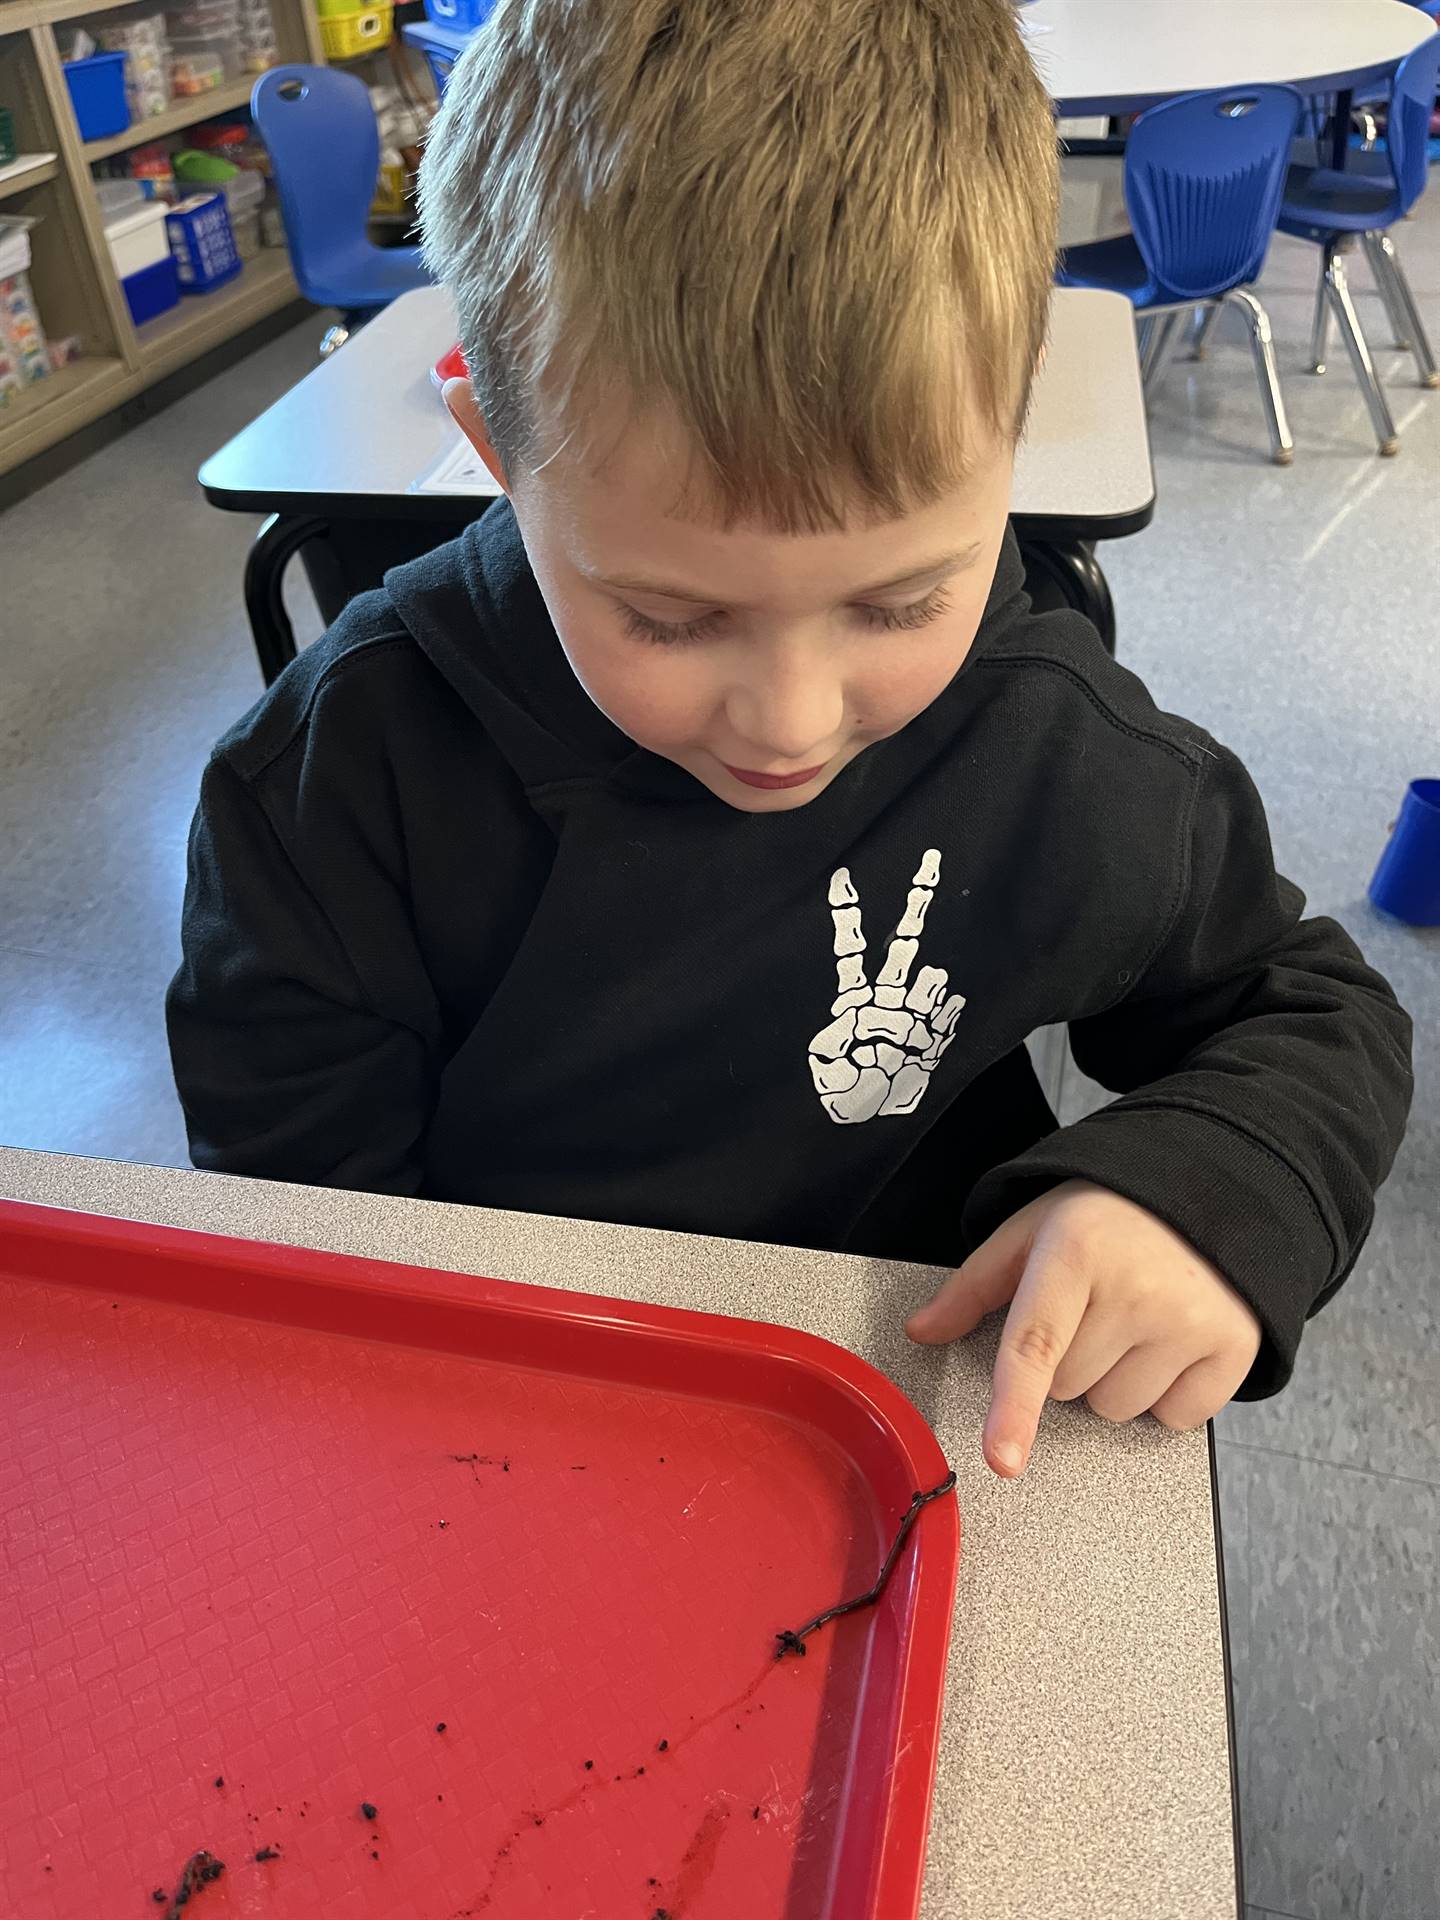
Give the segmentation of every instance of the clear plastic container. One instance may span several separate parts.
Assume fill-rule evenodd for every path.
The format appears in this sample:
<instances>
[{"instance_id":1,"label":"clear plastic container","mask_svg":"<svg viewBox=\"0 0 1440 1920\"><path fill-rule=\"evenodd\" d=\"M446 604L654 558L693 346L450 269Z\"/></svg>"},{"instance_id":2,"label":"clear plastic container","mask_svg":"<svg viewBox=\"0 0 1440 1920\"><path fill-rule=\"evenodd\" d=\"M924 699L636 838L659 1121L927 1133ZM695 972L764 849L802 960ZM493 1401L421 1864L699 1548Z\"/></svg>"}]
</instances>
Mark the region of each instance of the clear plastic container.
<instances>
[{"instance_id":1,"label":"clear plastic container","mask_svg":"<svg viewBox=\"0 0 1440 1920\"><path fill-rule=\"evenodd\" d=\"M213 35L230 36L238 33L240 25L239 11L233 0L190 0L190 4L170 10L168 17L170 35L208 36Z\"/></svg>"},{"instance_id":2,"label":"clear plastic container","mask_svg":"<svg viewBox=\"0 0 1440 1920\"><path fill-rule=\"evenodd\" d=\"M172 59L171 82L174 94L182 98L221 88L239 78L243 68L239 43L237 38L176 36L172 36Z\"/></svg>"}]
</instances>

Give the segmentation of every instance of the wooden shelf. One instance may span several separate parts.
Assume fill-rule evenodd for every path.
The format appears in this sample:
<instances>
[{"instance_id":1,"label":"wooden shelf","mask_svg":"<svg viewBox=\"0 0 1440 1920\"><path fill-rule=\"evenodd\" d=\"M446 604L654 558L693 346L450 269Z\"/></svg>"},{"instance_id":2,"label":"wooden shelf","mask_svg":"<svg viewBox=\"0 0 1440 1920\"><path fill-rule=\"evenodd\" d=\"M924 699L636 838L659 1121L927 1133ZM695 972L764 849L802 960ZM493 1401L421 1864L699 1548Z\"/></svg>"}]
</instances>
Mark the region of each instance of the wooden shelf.
<instances>
[{"instance_id":1,"label":"wooden shelf","mask_svg":"<svg viewBox=\"0 0 1440 1920\"><path fill-rule=\"evenodd\" d=\"M59 171L59 160L56 154L20 154L15 162L0 168L0 202L10 196L54 179Z\"/></svg>"},{"instance_id":2,"label":"wooden shelf","mask_svg":"<svg viewBox=\"0 0 1440 1920\"><path fill-rule=\"evenodd\" d=\"M74 361L11 397L8 405L0 405L0 471L19 462L34 450L104 412L115 403L130 379L124 361L117 357L89 356Z\"/></svg>"},{"instance_id":3,"label":"wooden shelf","mask_svg":"<svg viewBox=\"0 0 1440 1920\"><path fill-rule=\"evenodd\" d=\"M210 293L183 296L179 307L141 326L137 331L141 364L148 378L154 378L195 358L300 296L285 249L265 248L245 264L239 277Z\"/></svg>"},{"instance_id":4,"label":"wooden shelf","mask_svg":"<svg viewBox=\"0 0 1440 1920\"><path fill-rule=\"evenodd\" d=\"M93 162L156 140L200 122L247 106L257 75L251 75L230 85L175 101L166 113L149 117L110 137L83 143L82 151L87 162Z\"/></svg>"}]
</instances>

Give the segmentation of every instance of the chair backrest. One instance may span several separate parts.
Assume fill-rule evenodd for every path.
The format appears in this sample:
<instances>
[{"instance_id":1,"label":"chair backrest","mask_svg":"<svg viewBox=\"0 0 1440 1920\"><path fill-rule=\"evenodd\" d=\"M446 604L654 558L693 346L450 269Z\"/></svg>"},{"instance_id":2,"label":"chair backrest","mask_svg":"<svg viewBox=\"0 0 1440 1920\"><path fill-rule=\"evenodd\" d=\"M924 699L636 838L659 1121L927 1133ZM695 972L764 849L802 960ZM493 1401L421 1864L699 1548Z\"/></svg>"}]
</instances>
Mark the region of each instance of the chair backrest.
<instances>
[{"instance_id":1,"label":"chair backrest","mask_svg":"<svg viewBox=\"0 0 1440 1920\"><path fill-rule=\"evenodd\" d=\"M1210 298L1253 280L1260 271L1279 211L1289 153L1304 103L1290 86L1260 85L1183 96L1146 111L1132 128L1125 151L1124 189L1134 237L1152 277L1182 299Z\"/></svg>"},{"instance_id":2,"label":"chair backrest","mask_svg":"<svg viewBox=\"0 0 1440 1920\"><path fill-rule=\"evenodd\" d=\"M368 245L368 217L379 169L379 135L367 88L356 76L325 67L295 64L273 68L258 79L251 95L251 114L270 157L292 262L302 293L318 305L341 304L330 289L340 263Z\"/></svg>"},{"instance_id":3,"label":"chair backrest","mask_svg":"<svg viewBox=\"0 0 1440 1920\"><path fill-rule=\"evenodd\" d=\"M1398 201L1397 218L1407 213L1425 189L1428 172L1428 148L1429 126L1440 81L1440 31L1401 60L1394 77L1386 124L1386 145L1397 186Z\"/></svg>"}]
</instances>

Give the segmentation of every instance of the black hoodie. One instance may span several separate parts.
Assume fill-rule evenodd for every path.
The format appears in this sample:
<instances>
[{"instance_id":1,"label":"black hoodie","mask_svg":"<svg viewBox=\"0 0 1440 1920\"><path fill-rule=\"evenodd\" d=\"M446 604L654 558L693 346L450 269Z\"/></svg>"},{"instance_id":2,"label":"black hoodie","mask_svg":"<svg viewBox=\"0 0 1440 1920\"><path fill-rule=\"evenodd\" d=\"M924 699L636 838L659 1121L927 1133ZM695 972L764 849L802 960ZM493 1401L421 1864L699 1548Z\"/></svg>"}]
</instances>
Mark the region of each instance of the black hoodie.
<instances>
[{"instance_id":1,"label":"black hoodie","mask_svg":"<svg viewBox=\"0 0 1440 1920\"><path fill-rule=\"evenodd\" d=\"M196 1165L230 1172L954 1264L1028 1198L1071 1176L1109 1186L1169 1222L1226 1275L1257 1312L1267 1336L1246 1391L1270 1392L1288 1376L1303 1322L1350 1271L1403 1127L1410 1086L1407 1017L1335 923L1301 920L1302 895L1276 874L1260 801L1240 764L1192 724L1161 713L1078 615L1031 615L1013 542L1006 543L974 650L942 696L895 737L870 747L808 806L768 816L735 812L675 765L637 748L592 705L565 661L505 502L451 544L397 571L351 607L216 748L192 833L182 966L169 995L170 1044ZM1036 1028L1064 1021L1081 1069L1124 1097L1058 1131L1022 1044Z\"/></svg>"}]
</instances>

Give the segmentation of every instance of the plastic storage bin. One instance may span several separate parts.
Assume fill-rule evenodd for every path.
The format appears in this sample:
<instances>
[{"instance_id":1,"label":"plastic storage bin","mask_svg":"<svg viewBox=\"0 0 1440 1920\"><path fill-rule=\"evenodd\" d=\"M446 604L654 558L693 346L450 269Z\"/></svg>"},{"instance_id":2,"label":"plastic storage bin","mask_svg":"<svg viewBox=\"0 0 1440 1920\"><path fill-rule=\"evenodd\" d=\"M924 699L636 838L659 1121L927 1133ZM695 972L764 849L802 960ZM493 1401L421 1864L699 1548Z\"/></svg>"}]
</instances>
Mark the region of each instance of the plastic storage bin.
<instances>
[{"instance_id":1,"label":"plastic storage bin","mask_svg":"<svg viewBox=\"0 0 1440 1920\"><path fill-rule=\"evenodd\" d=\"M86 141L102 139L124 131L131 123L125 80L127 56L123 51L97 53L84 59L65 62L64 71L81 139Z\"/></svg>"},{"instance_id":2,"label":"plastic storage bin","mask_svg":"<svg viewBox=\"0 0 1440 1920\"><path fill-rule=\"evenodd\" d=\"M240 77L243 67L238 34L191 35L176 33L171 38L171 86L176 97L191 97L226 86Z\"/></svg>"},{"instance_id":3,"label":"plastic storage bin","mask_svg":"<svg viewBox=\"0 0 1440 1920\"><path fill-rule=\"evenodd\" d=\"M176 154L174 162L177 180L189 191L218 189L225 197L236 247L242 260L253 257L261 247L261 206L265 192L265 180L259 173L238 167L221 153L186 149Z\"/></svg>"},{"instance_id":4,"label":"plastic storage bin","mask_svg":"<svg viewBox=\"0 0 1440 1920\"><path fill-rule=\"evenodd\" d=\"M425 12L428 18L437 23L452 28L473 30L483 25L493 10L496 0L425 0Z\"/></svg>"},{"instance_id":5,"label":"plastic storage bin","mask_svg":"<svg viewBox=\"0 0 1440 1920\"><path fill-rule=\"evenodd\" d=\"M232 232L225 200L217 191L191 196L166 213L167 240L176 262L181 291L191 294L207 292L237 275L242 265Z\"/></svg>"},{"instance_id":6,"label":"plastic storage bin","mask_svg":"<svg viewBox=\"0 0 1440 1920\"><path fill-rule=\"evenodd\" d=\"M168 243L165 204L141 197L127 206L116 200L109 211L103 211L106 241L134 323L139 325L178 304L180 296L176 264Z\"/></svg>"},{"instance_id":7,"label":"plastic storage bin","mask_svg":"<svg viewBox=\"0 0 1440 1920\"><path fill-rule=\"evenodd\" d=\"M327 60L347 60L386 45L393 34L393 4L385 0L385 4L352 12L324 15L320 20L323 47Z\"/></svg>"}]
</instances>

